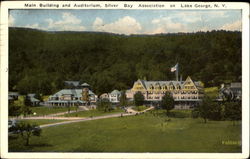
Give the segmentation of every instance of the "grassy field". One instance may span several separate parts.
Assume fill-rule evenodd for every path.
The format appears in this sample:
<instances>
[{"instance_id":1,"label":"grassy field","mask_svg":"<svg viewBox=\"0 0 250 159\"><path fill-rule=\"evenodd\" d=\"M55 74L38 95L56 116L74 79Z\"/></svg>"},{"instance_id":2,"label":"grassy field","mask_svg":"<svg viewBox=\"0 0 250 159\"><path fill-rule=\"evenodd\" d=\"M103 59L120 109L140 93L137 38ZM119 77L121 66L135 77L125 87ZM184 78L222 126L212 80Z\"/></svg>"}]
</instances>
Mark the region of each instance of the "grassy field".
<instances>
[{"instance_id":1,"label":"grassy field","mask_svg":"<svg viewBox=\"0 0 250 159\"><path fill-rule=\"evenodd\" d=\"M40 116L52 114L63 112L67 112L68 110L68 108L66 107L60 107L62 108L58 107L59 108L55 107L51 108L47 107L31 107L32 111L32 112L36 112L36 115L34 116ZM70 110L75 110L75 107L71 107Z\"/></svg>"},{"instance_id":2,"label":"grassy field","mask_svg":"<svg viewBox=\"0 0 250 159\"><path fill-rule=\"evenodd\" d=\"M241 152L241 147L239 143L241 140L241 122L237 122L234 126L231 121L210 121L206 124L204 124L202 119L182 118L171 118L171 121L166 121L166 118L164 114L158 115L155 113L146 113L142 115L114 118L69 124L52 127L44 128L41 137L32 137L31 139L30 146L24 146L24 141L20 138L13 136L9 136L9 151L14 152L20 152L24 151L35 152Z\"/></svg>"},{"instance_id":3,"label":"grassy field","mask_svg":"<svg viewBox=\"0 0 250 159\"><path fill-rule=\"evenodd\" d=\"M47 124L61 122L66 120L58 120L52 119L54 120L50 119L38 119L36 120L19 120L22 122L34 124L41 125Z\"/></svg>"},{"instance_id":4,"label":"grassy field","mask_svg":"<svg viewBox=\"0 0 250 159\"><path fill-rule=\"evenodd\" d=\"M93 116L91 117L106 115L111 114L124 112L124 110L120 109L116 109L109 112L100 111L95 109L96 110L91 110L78 112L67 114L61 116L68 117L88 117Z\"/></svg>"},{"instance_id":5,"label":"grassy field","mask_svg":"<svg viewBox=\"0 0 250 159\"><path fill-rule=\"evenodd\" d=\"M150 107L148 107L143 105L141 106L134 106L131 108L137 111L142 111L148 108Z\"/></svg>"}]
</instances>

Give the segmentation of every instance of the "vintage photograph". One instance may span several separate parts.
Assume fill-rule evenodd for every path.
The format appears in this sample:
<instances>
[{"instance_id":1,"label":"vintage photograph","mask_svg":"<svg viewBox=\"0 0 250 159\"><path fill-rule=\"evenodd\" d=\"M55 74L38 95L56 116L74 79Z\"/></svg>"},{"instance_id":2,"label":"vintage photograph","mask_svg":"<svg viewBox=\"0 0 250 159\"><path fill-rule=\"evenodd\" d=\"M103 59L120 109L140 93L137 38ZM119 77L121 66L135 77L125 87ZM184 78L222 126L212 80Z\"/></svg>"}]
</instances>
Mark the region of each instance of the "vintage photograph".
<instances>
[{"instance_id":1,"label":"vintage photograph","mask_svg":"<svg viewBox=\"0 0 250 159\"><path fill-rule=\"evenodd\" d=\"M242 153L242 17L242 9L236 9L129 9L8 9L8 65L9 69L8 82L8 152L71 152L84 153L88 152L165 153Z\"/></svg>"}]
</instances>

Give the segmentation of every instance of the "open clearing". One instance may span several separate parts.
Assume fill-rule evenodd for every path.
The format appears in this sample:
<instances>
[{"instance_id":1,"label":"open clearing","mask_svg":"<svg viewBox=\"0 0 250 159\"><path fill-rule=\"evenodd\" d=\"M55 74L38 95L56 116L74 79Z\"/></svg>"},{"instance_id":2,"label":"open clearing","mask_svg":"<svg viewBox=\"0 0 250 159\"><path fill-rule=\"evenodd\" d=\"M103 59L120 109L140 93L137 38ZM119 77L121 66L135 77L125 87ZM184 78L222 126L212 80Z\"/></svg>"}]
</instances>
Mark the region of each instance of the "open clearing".
<instances>
[{"instance_id":1,"label":"open clearing","mask_svg":"<svg viewBox=\"0 0 250 159\"><path fill-rule=\"evenodd\" d=\"M32 137L31 139L30 146L24 146L24 142L20 137L18 138L14 135L9 136L9 151L14 152L30 151L31 152L241 152L241 122L236 122L235 126L231 121L210 121L206 124L204 124L202 119L182 118L171 118L171 121L166 122L167 118L163 115L156 116L150 113L146 113L142 115L113 118L69 124L52 127L43 128L42 137ZM229 141L229 143L224 143Z\"/></svg>"},{"instance_id":2,"label":"open clearing","mask_svg":"<svg viewBox=\"0 0 250 159\"><path fill-rule=\"evenodd\" d=\"M78 112L67 114L67 113L63 115L60 116L69 117L89 117L93 116L92 117L105 115L109 114L120 113L124 113L125 111L121 109L116 109L109 112L100 111L95 109L96 110L91 110Z\"/></svg>"}]
</instances>

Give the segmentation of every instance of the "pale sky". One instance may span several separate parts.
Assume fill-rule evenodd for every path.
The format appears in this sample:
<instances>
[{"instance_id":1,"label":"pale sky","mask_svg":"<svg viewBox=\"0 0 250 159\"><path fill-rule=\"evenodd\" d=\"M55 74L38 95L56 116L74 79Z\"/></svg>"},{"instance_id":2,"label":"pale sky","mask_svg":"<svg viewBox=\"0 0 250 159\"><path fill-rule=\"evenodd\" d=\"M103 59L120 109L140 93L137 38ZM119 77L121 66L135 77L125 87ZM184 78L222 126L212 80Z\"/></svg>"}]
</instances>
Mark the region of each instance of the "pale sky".
<instances>
[{"instance_id":1,"label":"pale sky","mask_svg":"<svg viewBox=\"0 0 250 159\"><path fill-rule=\"evenodd\" d=\"M108 32L120 34L147 34L166 33L189 32L220 30L241 31L241 10L120 10L49 10L39 10L10 10L9 15L9 26L16 27L22 27L39 29L49 31L91 31Z\"/></svg>"}]
</instances>

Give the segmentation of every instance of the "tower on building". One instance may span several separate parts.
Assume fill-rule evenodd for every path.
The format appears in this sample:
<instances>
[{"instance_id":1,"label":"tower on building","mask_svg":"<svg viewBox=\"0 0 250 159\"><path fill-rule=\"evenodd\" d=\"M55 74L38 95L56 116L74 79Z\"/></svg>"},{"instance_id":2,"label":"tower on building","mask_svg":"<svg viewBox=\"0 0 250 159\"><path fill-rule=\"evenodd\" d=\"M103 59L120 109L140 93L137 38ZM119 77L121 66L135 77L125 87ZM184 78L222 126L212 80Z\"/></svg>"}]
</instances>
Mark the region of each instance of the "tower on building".
<instances>
[{"instance_id":1,"label":"tower on building","mask_svg":"<svg viewBox=\"0 0 250 159\"><path fill-rule=\"evenodd\" d=\"M88 103L89 103L90 99L89 98L89 93L90 85L86 83L84 83L81 85L82 91L82 100Z\"/></svg>"}]
</instances>

